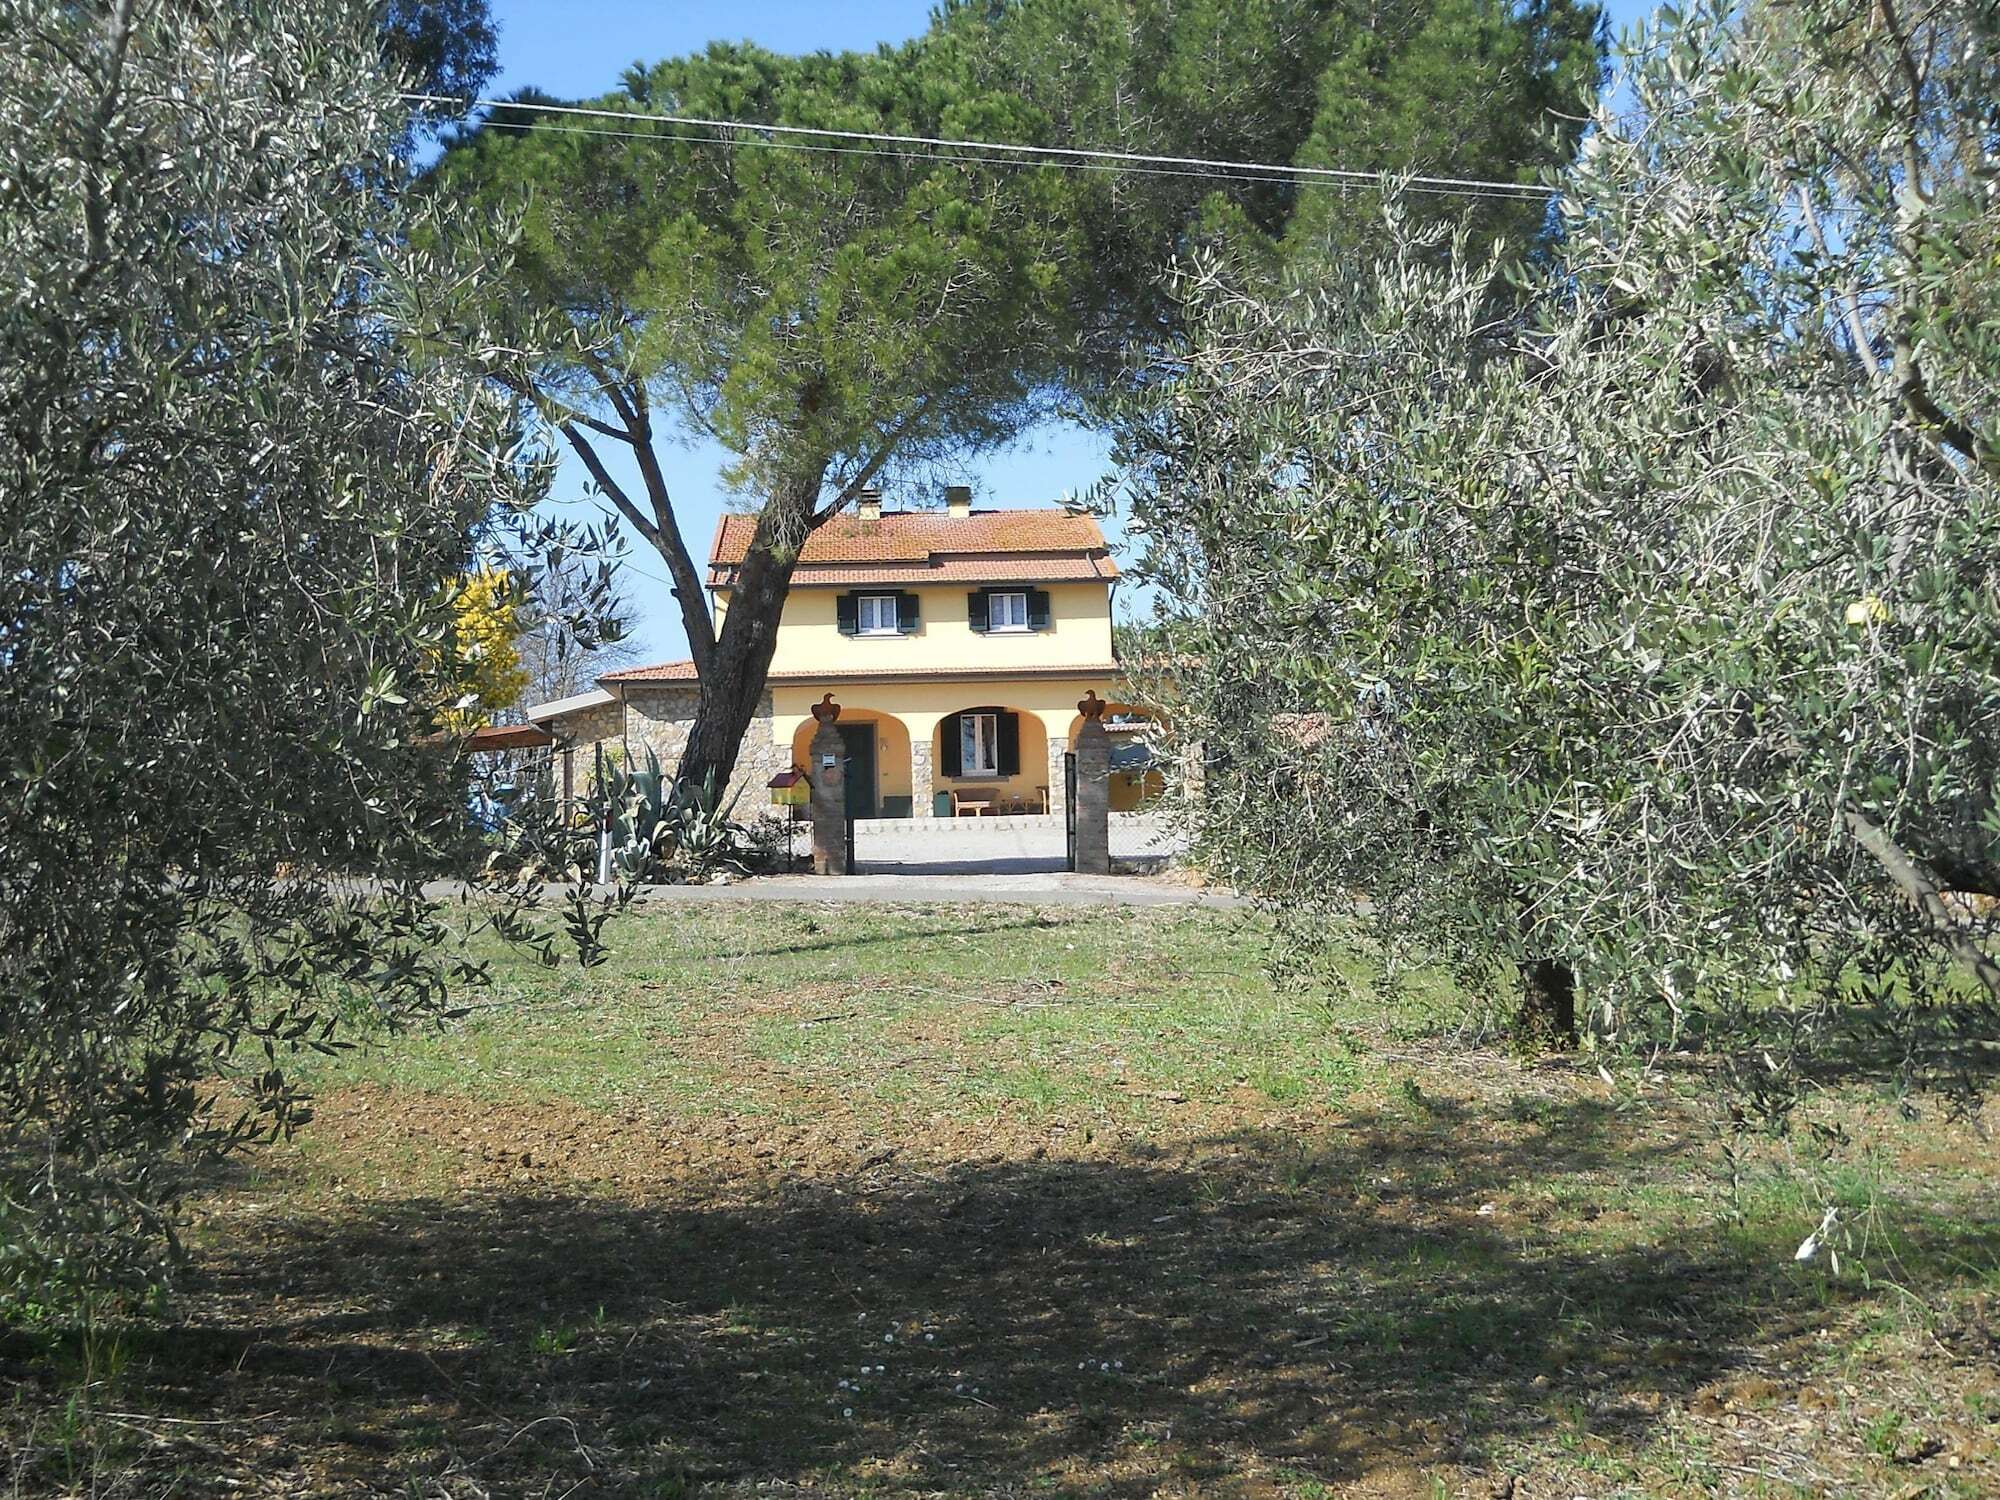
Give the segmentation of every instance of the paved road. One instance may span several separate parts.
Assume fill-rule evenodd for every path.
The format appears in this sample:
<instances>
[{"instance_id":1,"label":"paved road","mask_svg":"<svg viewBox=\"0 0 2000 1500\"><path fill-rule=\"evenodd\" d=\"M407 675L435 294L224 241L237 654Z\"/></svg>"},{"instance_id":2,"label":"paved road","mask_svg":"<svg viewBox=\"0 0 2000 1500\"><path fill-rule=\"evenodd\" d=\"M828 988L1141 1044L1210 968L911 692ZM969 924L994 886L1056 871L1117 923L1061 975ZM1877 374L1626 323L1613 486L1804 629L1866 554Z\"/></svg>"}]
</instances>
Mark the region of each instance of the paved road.
<instances>
[{"instance_id":1,"label":"paved road","mask_svg":"<svg viewBox=\"0 0 2000 1500\"><path fill-rule=\"evenodd\" d=\"M1206 889L1155 876L1085 876L1056 872L956 874L891 874L866 872L845 878L801 875L755 877L720 885L667 885L643 887L633 901L634 911L661 911L692 904L752 904L756 903L1001 904L1052 906L1198 906L1221 909L1245 907L1251 903L1226 891ZM457 882L437 881L426 884L426 894L437 900L457 900L467 888ZM543 887L544 901L550 908L562 902L573 888L562 884ZM614 887L594 887L598 895L609 895Z\"/></svg>"},{"instance_id":2,"label":"paved road","mask_svg":"<svg viewBox=\"0 0 2000 1500\"><path fill-rule=\"evenodd\" d=\"M635 900L635 909L662 909L689 904L777 902L1167 906L1239 907L1248 903L1226 891L1208 890L1151 873L1092 876L1065 873L1063 820L1052 817L947 820L869 820L856 827L856 874L848 877L766 876L719 885L646 887ZM1111 820L1111 852L1120 865L1144 871L1159 870L1182 845L1158 820L1140 814L1119 814ZM546 898L560 901L567 887L550 886ZM440 882L433 893L449 896L459 888Z\"/></svg>"},{"instance_id":3,"label":"paved road","mask_svg":"<svg viewBox=\"0 0 2000 1500\"><path fill-rule=\"evenodd\" d=\"M1050 906L1196 906L1233 909L1248 904L1228 892L1202 889L1172 880L1143 876L1081 876L1059 872L955 874L891 874L864 872L850 877L768 876L725 885L648 887L634 904L640 910L688 904L763 902L925 904L1018 904Z\"/></svg>"}]
</instances>

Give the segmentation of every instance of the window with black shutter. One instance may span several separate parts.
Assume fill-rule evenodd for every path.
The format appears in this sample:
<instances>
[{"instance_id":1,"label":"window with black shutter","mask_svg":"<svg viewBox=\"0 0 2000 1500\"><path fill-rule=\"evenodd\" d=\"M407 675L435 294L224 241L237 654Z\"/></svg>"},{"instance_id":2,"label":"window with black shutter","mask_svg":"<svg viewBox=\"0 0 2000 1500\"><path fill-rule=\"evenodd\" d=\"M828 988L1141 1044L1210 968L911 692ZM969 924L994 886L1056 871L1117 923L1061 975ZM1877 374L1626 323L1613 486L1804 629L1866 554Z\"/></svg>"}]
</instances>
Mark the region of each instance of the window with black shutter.
<instances>
[{"instance_id":1,"label":"window with black shutter","mask_svg":"<svg viewBox=\"0 0 2000 1500\"><path fill-rule=\"evenodd\" d=\"M920 622L917 595L906 592L852 591L838 596L836 602L836 621L841 634L853 636L907 635L915 632Z\"/></svg>"},{"instance_id":2,"label":"window with black shutter","mask_svg":"<svg viewBox=\"0 0 2000 1500\"><path fill-rule=\"evenodd\" d=\"M940 758L942 775L947 779L1015 776L1020 770L1019 715L998 707L982 707L947 716L940 725Z\"/></svg>"},{"instance_id":3,"label":"window with black shutter","mask_svg":"<svg viewBox=\"0 0 2000 1500\"><path fill-rule=\"evenodd\" d=\"M971 630L980 633L1043 632L1052 629L1052 613L1049 593L1045 590L989 587L968 594L968 619Z\"/></svg>"},{"instance_id":4,"label":"window with black shutter","mask_svg":"<svg viewBox=\"0 0 2000 1500\"><path fill-rule=\"evenodd\" d=\"M962 714L953 714L946 717L940 725L940 755L942 775L950 780L963 776L962 734Z\"/></svg>"},{"instance_id":5,"label":"window with black shutter","mask_svg":"<svg viewBox=\"0 0 2000 1500\"><path fill-rule=\"evenodd\" d=\"M998 774L1004 777L1017 776L1020 771L1020 749L1019 718L1017 714L1002 710L997 713L998 747Z\"/></svg>"}]
</instances>

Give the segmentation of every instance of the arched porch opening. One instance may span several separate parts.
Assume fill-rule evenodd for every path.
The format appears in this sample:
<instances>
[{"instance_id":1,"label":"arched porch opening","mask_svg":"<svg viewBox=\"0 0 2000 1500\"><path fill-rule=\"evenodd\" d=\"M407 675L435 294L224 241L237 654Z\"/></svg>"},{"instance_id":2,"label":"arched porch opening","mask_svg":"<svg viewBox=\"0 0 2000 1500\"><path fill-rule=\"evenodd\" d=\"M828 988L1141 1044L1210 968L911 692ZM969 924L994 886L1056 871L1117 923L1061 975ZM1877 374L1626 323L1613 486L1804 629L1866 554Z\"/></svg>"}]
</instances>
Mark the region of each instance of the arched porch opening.
<instances>
[{"instance_id":1,"label":"arched porch opening","mask_svg":"<svg viewBox=\"0 0 2000 1500\"><path fill-rule=\"evenodd\" d=\"M1041 715L1002 704L964 707L940 718L932 729L930 749L934 811L939 817L1042 815L1060 800L1061 788L1050 788L1050 759L1046 752L1049 731Z\"/></svg>"},{"instance_id":2,"label":"arched porch opening","mask_svg":"<svg viewBox=\"0 0 2000 1500\"><path fill-rule=\"evenodd\" d=\"M1115 701L1108 703L1103 718L1111 749L1110 766L1109 805L1112 812L1136 811L1157 800L1165 791L1165 779L1158 759L1158 716L1141 705ZM1080 714L1072 718L1066 738L1072 752L1084 721Z\"/></svg>"},{"instance_id":3,"label":"arched porch opening","mask_svg":"<svg viewBox=\"0 0 2000 1500\"><path fill-rule=\"evenodd\" d=\"M850 816L861 818L908 818L913 811L911 736L902 720L887 712L844 704L836 727L843 739L847 762L847 806ZM808 717L793 732L790 764L811 774L810 745L818 724Z\"/></svg>"}]
</instances>

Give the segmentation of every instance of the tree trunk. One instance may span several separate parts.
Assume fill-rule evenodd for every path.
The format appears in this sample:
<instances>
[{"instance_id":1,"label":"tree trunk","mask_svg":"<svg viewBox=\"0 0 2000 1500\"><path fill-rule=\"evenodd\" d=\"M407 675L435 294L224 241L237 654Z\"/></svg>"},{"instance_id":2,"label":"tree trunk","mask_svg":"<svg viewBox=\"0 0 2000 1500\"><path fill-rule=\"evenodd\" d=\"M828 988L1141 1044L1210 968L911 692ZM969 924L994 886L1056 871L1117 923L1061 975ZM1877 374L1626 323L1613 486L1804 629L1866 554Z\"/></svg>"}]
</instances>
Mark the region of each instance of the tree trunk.
<instances>
[{"instance_id":1,"label":"tree trunk","mask_svg":"<svg viewBox=\"0 0 2000 1500\"><path fill-rule=\"evenodd\" d=\"M1561 960L1542 958L1521 964L1522 1002L1513 1022L1513 1039L1521 1048L1543 1051L1574 1049L1578 1040L1576 1018L1574 973L1569 965Z\"/></svg>"},{"instance_id":2,"label":"tree trunk","mask_svg":"<svg viewBox=\"0 0 2000 1500\"><path fill-rule=\"evenodd\" d=\"M718 795L725 789L735 768L743 739L762 699L777 638L778 626L798 552L810 529L821 486L822 468L791 482L766 502L731 591L728 609L708 666L700 672L698 707L677 774L685 784L699 787L712 775Z\"/></svg>"}]
</instances>

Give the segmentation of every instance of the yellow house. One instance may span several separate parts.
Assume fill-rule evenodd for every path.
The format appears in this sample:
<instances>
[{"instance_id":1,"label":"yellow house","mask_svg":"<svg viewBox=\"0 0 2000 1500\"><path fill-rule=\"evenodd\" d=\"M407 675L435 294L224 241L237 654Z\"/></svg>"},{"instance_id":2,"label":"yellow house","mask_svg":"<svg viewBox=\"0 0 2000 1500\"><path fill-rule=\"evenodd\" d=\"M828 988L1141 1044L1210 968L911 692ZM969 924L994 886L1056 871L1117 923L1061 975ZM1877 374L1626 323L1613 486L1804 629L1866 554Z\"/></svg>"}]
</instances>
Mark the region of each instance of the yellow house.
<instances>
[{"instance_id":1,"label":"yellow house","mask_svg":"<svg viewBox=\"0 0 2000 1500\"><path fill-rule=\"evenodd\" d=\"M813 704L830 692L843 709L838 726L847 747L849 809L856 817L1002 816L1061 812L1064 799L1064 758L1081 722L1075 704L1088 691L1114 703L1113 807L1135 806L1147 790L1141 716L1125 707L1112 641L1112 593L1119 575L1094 518L1063 508L973 510L968 489L953 487L943 511L884 512L878 495L864 494L857 511L838 516L808 537L798 559L778 630L765 701L745 738L736 775L747 811L773 773L806 763ZM610 739L654 749L665 765L679 752L695 707L692 664L675 662L604 674L595 693L530 710L529 716L575 746ZM711 544L707 579L718 627L728 612L733 584L753 534L754 517L724 516Z\"/></svg>"}]
</instances>

